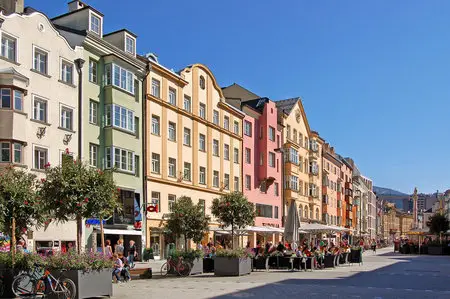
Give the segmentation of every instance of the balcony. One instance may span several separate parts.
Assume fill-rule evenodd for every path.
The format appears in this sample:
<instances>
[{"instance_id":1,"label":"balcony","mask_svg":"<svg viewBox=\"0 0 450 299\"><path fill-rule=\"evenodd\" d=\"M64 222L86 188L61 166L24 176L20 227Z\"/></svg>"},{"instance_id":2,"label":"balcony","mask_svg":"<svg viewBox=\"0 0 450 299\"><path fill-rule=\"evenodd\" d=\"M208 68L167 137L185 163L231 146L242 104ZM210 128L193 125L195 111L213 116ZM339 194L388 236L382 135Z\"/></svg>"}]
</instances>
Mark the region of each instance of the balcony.
<instances>
[{"instance_id":1,"label":"balcony","mask_svg":"<svg viewBox=\"0 0 450 299\"><path fill-rule=\"evenodd\" d=\"M352 183L350 182L345 182L345 189L353 190L352 185Z\"/></svg>"},{"instance_id":2,"label":"balcony","mask_svg":"<svg viewBox=\"0 0 450 299\"><path fill-rule=\"evenodd\" d=\"M328 205L329 201L328 195L323 195L322 198L322 202L323 204Z\"/></svg>"}]
</instances>

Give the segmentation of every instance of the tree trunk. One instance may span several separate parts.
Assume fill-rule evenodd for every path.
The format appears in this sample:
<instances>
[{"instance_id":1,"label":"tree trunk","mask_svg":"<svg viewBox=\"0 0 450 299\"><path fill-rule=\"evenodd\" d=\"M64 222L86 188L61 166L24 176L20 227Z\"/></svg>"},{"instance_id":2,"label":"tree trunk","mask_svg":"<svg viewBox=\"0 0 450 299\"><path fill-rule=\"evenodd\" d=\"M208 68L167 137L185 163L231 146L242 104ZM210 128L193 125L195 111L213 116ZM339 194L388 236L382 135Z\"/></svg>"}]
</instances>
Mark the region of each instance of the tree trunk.
<instances>
[{"instance_id":1,"label":"tree trunk","mask_svg":"<svg viewBox=\"0 0 450 299\"><path fill-rule=\"evenodd\" d=\"M187 252L188 248L187 250L188 242L186 235L184 235L184 240L185 246L184 251Z\"/></svg>"},{"instance_id":2,"label":"tree trunk","mask_svg":"<svg viewBox=\"0 0 450 299\"><path fill-rule=\"evenodd\" d=\"M14 215L12 218L12 225L11 242L11 248L10 246L12 261L12 265L14 269L16 251L16 223Z\"/></svg>"},{"instance_id":3,"label":"tree trunk","mask_svg":"<svg viewBox=\"0 0 450 299\"><path fill-rule=\"evenodd\" d=\"M101 244L102 250L104 257L106 254L105 247L104 230L103 225L103 221L102 217L99 217L100 223L101 239Z\"/></svg>"},{"instance_id":4,"label":"tree trunk","mask_svg":"<svg viewBox=\"0 0 450 299\"><path fill-rule=\"evenodd\" d=\"M234 226L233 222L231 226L232 232L232 250L234 250Z\"/></svg>"},{"instance_id":5,"label":"tree trunk","mask_svg":"<svg viewBox=\"0 0 450 299\"><path fill-rule=\"evenodd\" d=\"M77 215L76 219L77 233L77 250L78 254L81 254L81 250L82 232L82 219L80 215Z\"/></svg>"}]
</instances>

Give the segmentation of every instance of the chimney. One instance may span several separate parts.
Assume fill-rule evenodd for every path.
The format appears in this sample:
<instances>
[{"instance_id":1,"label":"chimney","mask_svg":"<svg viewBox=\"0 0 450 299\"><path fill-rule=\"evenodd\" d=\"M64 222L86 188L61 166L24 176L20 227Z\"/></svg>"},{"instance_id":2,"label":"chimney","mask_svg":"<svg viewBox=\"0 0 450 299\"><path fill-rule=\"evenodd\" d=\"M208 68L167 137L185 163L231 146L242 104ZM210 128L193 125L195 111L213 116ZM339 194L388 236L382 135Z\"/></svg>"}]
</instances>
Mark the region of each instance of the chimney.
<instances>
[{"instance_id":1,"label":"chimney","mask_svg":"<svg viewBox=\"0 0 450 299\"><path fill-rule=\"evenodd\" d=\"M8 15L14 13L18 13L20 14L24 12L24 0L0 0L0 10L3 11L4 14Z\"/></svg>"},{"instance_id":2,"label":"chimney","mask_svg":"<svg viewBox=\"0 0 450 299\"><path fill-rule=\"evenodd\" d=\"M86 5L86 4L81 1L77 0L75 0L68 3L69 12L75 11L80 9L88 5Z\"/></svg>"}]
</instances>

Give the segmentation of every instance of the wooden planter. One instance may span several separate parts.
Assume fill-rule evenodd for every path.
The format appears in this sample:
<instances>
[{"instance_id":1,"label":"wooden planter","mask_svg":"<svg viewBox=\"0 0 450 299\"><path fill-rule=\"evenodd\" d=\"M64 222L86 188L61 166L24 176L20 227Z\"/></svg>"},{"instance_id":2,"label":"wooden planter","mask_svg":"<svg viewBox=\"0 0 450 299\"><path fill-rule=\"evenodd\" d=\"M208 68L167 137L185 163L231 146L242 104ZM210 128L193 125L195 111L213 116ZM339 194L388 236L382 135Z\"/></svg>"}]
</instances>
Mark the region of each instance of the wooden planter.
<instances>
[{"instance_id":1,"label":"wooden planter","mask_svg":"<svg viewBox=\"0 0 450 299\"><path fill-rule=\"evenodd\" d=\"M96 297L100 297L104 296L111 297L112 295L112 269L101 269L103 270L95 271L71 270L64 272L62 276L69 278L75 283L77 291L76 295L74 299L78 299ZM59 271L52 271L52 275L58 278L60 274Z\"/></svg>"},{"instance_id":2,"label":"wooden planter","mask_svg":"<svg viewBox=\"0 0 450 299\"><path fill-rule=\"evenodd\" d=\"M251 258L238 258L220 257L216 257L214 261L214 274L217 276L239 276L243 275L250 274L251 270Z\"/></svg>"}]
</instances>

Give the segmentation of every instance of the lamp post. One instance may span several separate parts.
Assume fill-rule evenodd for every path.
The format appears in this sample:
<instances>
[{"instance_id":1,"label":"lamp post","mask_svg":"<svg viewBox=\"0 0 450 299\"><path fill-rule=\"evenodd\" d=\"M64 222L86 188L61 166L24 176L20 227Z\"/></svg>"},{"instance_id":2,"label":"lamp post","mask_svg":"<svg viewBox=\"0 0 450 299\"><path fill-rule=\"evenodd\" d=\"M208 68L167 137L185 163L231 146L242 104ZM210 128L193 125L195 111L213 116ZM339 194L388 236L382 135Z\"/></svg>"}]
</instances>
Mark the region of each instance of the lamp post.
<instances>
[{"instance_id":1,"label":"lamp post","mask_svg":"<svg viewBox=\"0 0 450 299\"><path fill-rule=\"evenodd\" d=\"M282 148L278 148L274 150L274 151L278 153L281 153L281 172L282 180L281 193L282 213L281 219L282 223L282 227L284 227L285 223L285 198L284 194L285 182L285 176L284 172L285 164L285 159L284 154L285 156L285 150Z\"/></svg>"}]
</instances>

